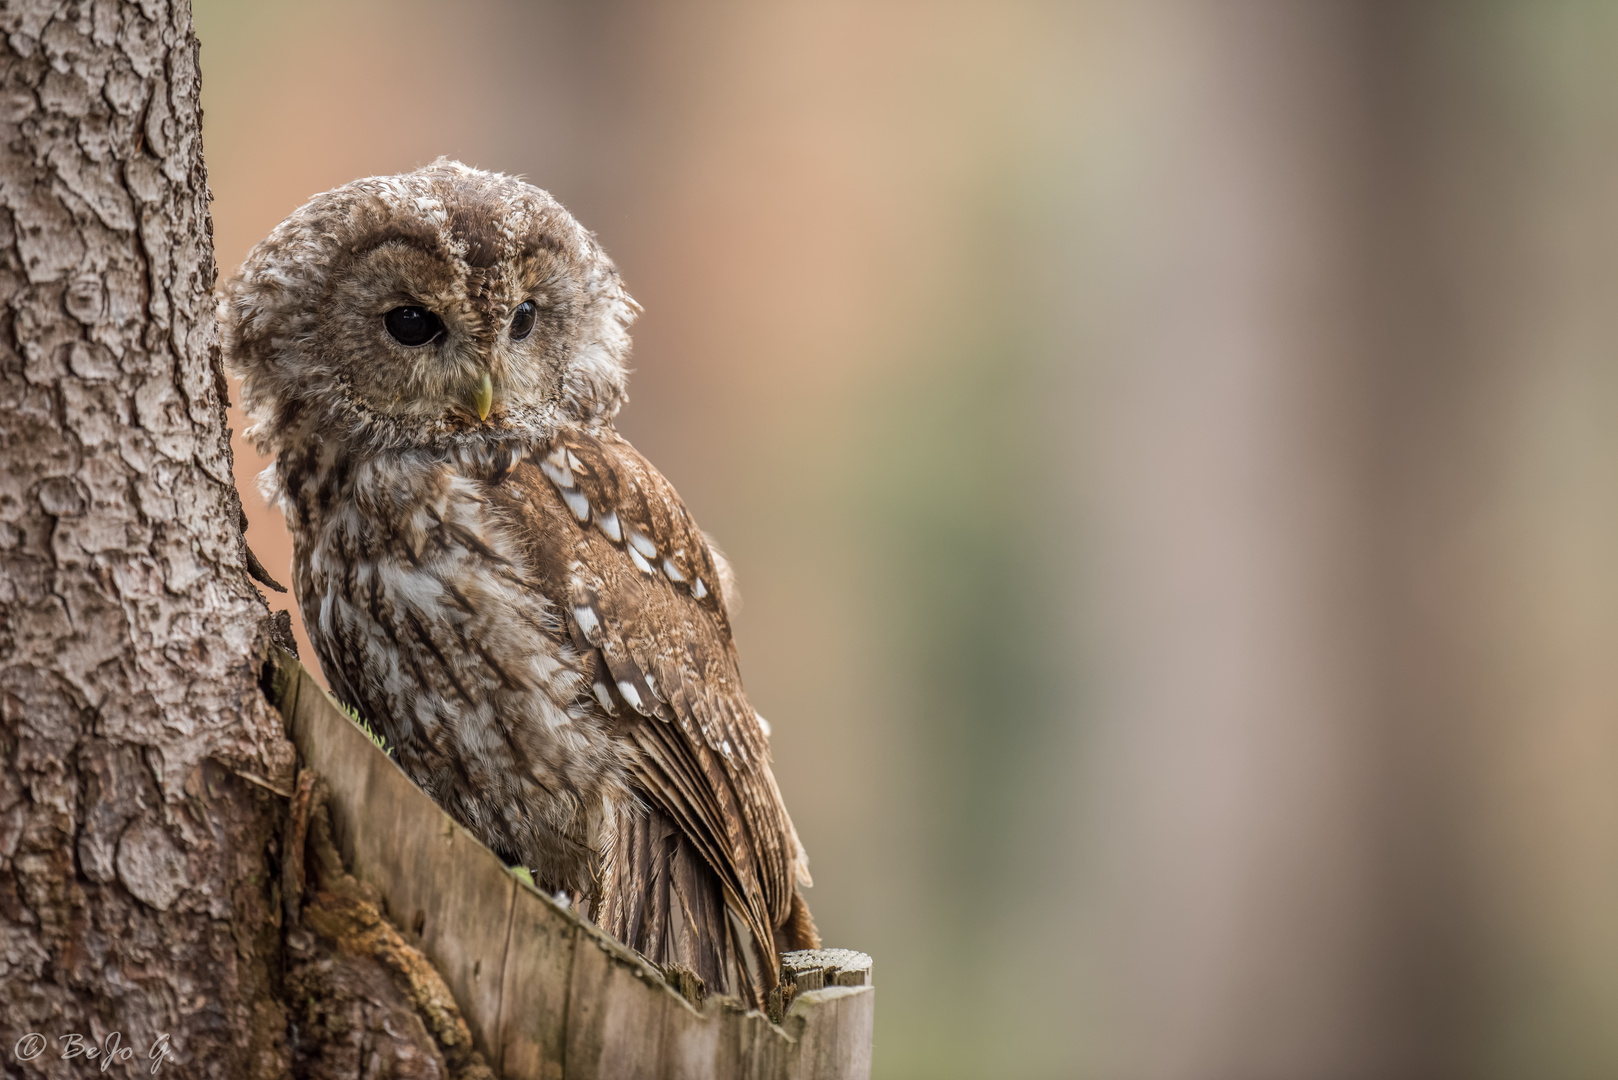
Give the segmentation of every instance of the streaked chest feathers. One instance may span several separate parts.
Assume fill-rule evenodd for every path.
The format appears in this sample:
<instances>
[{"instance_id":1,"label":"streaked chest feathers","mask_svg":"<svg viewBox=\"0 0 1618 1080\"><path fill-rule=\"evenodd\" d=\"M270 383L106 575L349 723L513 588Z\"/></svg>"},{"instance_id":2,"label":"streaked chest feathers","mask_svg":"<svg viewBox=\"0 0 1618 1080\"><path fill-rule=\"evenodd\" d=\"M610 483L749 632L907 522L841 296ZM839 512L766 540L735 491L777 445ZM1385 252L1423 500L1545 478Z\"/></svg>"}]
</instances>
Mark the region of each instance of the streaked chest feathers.
<instances>
[{"instance_id":1,"label":"streaked chest feathers","mask_svg":"<svg viewBox=\"0 0 1618 1080\"><path fill-rule=\"evenodd\" d=\"M509 858L531 857L535 847L560 864L553 887L587 891L615 813L626 798L620 756L593 705L588 666L570 641L563 616L529 571L509 524L486 496L489 485L458 462L409 453L346 464L333 457L303 475L285 478L299 489L290 516L296 530L294 578L307 626L334 687L395 745L399 762L431 795L459 810Z\"/></svg>"}]
</instances>

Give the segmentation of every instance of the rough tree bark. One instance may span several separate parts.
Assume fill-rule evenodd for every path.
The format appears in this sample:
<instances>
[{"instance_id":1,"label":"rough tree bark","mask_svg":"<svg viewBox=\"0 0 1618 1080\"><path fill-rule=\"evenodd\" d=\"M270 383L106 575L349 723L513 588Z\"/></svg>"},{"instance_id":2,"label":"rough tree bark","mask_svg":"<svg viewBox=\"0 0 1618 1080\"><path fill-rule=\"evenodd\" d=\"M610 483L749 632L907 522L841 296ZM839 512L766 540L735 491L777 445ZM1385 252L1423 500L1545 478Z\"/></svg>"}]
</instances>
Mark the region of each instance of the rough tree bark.
<instances>
[{"instance_id":1,"label":"rough tree bark","mask_svg":"<svg viewBox=\"0 0 1618 1080\"><path fill-rule=\"evenodd\" d=\"M247 577L212 310L215 273L200 134L197 49L186 4L4 0L0 15L0 440L0 1051L12 1076L31 1049L17 1041L31 1031L51 1040L29 1071L78 1076L89 1062L60 1058L66 1035L98 1043L114 1031L143 1058L160 1035L169 1035L171 1067L181 1075L239 1077L286 1072L286 1017L272 990L280 951L270 881L283 792L292 786L293 754L254 674L267 611Z\"/></svg>"},{"instance_id":2,"label":"rough tree bark","mask_svg":"<svg viewBox=\"0 0 1618 1080\"><path fill-rule=\"evenodd\" d=\"M226 427L226 391L214 326L214 266L200 127L198 49L186 0L0 0L0 519L0 1057L6 1075L76 1076L97 1073L113 1050L119 1071L203 1077L489 1077L451 995L431 965L388 924L369 889L347 876L308 802L316 778L297 774L294 749L260 687L272 639L286 640L251 581Z\"/></svg>"}]
</instances>

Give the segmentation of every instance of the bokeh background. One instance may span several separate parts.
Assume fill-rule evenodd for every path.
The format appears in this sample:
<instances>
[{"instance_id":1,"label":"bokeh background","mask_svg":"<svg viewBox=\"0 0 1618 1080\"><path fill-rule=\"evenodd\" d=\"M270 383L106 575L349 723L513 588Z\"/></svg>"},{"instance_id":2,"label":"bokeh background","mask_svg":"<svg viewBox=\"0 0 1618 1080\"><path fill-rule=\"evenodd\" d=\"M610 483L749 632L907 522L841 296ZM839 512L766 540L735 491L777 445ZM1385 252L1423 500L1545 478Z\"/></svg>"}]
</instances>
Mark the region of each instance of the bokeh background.
<instances>
[{"instance_id":1,"label":"bokeh background","mask_svg":"<svg viewBox=\"0 0 1618 1080\"><path fill-rule=\"evenodd\" d=\"M603 238L644 307L625 431L666 473L735 561L746 602L737 630L749 693L773 724L778 777L814 861L813 906L828 941L877 957L879 1078L1609 1078L1618 1069L1618 5L1592 2L877 2L658 3L381 0L195 0L218 255L225 269L307 196L361 175L407 170L445 154L547 187ZM286 533L251 485L260 462L237 442L252 544L274 572L288 566Z\"/></svg>"}]
</instances>

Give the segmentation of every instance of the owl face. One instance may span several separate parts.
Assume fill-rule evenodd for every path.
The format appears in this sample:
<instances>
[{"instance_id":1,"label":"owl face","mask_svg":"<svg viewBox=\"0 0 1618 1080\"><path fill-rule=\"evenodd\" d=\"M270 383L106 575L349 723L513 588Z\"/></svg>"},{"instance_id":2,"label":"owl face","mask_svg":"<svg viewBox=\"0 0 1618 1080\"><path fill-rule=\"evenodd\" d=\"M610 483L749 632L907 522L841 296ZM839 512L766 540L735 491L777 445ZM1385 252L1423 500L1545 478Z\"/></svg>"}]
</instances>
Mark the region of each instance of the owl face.
<instances>
[{"instance_id":1,"label":"owl face","mask_svg":"<svg viewBox=\"0 0 1618 1080\"><path fill-rule=\"evenodd\" d=\"M360 180L314 198L253 249L220 308L227 358L244 380L244 404L257 423L251 433L266 453L291 436L349 437L395 446L450 443L511 433L544 436L561 420L609 419L623 403L629 324L638 310L600 246L549 194L514 179L442 161L412 174Z\"/></svg>"}]
</instances>

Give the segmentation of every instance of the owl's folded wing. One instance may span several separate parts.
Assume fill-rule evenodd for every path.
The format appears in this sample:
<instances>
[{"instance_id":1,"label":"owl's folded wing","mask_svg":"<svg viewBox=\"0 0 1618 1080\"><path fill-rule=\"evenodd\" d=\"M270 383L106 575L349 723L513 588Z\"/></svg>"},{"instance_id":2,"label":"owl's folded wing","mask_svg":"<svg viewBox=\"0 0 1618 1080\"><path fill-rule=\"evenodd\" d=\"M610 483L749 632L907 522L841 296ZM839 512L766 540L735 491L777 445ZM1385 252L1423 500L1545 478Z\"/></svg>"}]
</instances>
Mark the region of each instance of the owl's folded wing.
<instances>
[{"instance_id":1,"label":"owl's folded wing","mask_svg":"<svg viewBox=\"0 0 1618 1080\"><path fill-rule=\"evenodd\" d=\"M773 968L773 930L789 920L802 859L800 846L769 769L767 744L759 719L743 692L714 556L672 486L629 443L609 430L591 434L569 428L536 457L515 465L497 497L517 524L531 570L565 614L569 632L583 655L598 655L592 690L603 709L618 717L639 755L633 769L650 801L675 823L718 876L730 905L742 916Z\"/></svg>"}]
</instances>

